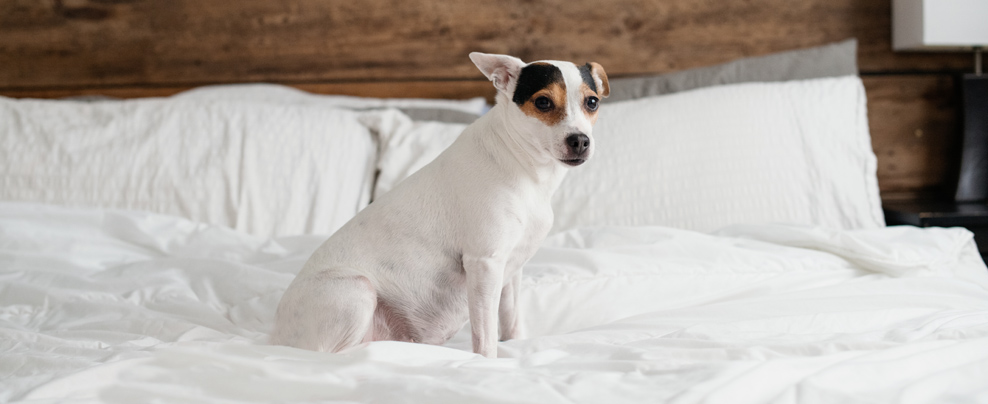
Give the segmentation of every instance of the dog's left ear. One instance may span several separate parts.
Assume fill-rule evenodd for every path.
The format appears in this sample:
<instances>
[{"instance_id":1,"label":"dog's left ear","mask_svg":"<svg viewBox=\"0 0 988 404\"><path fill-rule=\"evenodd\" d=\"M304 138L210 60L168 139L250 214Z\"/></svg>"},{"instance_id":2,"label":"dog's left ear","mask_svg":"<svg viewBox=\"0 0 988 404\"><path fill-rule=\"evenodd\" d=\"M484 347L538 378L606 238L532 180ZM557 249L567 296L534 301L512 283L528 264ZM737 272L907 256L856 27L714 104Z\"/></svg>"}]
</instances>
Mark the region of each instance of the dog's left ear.
<instances>
[{"instance_id":1,"label":"dog's left ear","mask_svg":"<svg viewBox=\"0 0 988 404\"><path fill-rule=\"evenodd\" d=\"M510 95L510 90L519 76L521 69L526 65L523 61L517 58L507 55L489 54L477 52L471 52L469 57L486 77L493 82L495 88L501 92Z\"/></svg>"},{"instance_id":2,"label":"dog's left ear","mask_svg":"<svg viewBox=\"0 0 988 404\"><path fill-rule=\"evenodd\" d=\"M608 79L606 73L603 68L600 64L593 62L588 63L591 68L591 76L592 76L597 88L601 90L597 93L602 97L605 98L609 96L609 88Z\"/></svg>"}]
</instances>

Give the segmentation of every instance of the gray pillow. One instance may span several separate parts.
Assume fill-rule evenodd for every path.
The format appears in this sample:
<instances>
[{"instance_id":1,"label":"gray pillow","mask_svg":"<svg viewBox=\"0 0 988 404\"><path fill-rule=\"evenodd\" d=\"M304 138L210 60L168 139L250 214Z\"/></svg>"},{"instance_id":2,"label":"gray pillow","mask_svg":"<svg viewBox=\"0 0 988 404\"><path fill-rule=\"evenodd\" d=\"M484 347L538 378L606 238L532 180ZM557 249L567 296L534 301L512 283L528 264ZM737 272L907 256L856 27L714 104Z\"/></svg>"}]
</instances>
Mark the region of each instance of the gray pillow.
<instances>
[{"instance_id":1,"label":"gray pillow","mask_svg":"<svg viewBox=\"0 0 988 404\"><path fill-rule=\"evenodd\" d=\"M672 93L710 86L749 82L772 82L852 75L858 74L856 60L857 40L852 38L841 42L816 47L736 60L724 64L659 75L616 79L610 80L610 97L605 100L609 102L621 101Z\"/></svg>"},{"instance_id":2,"label":"gray pillow","mask_svg":"<svg viewBox=\"0 0 988 404\"><path fill-rule=\"evenodd\" d=\"M449 123L457 123L468 124L473 123L480 115L462 111L436 108L400 108L398 109L414 121L435 121Z\"/></svg>"}]
</instances>

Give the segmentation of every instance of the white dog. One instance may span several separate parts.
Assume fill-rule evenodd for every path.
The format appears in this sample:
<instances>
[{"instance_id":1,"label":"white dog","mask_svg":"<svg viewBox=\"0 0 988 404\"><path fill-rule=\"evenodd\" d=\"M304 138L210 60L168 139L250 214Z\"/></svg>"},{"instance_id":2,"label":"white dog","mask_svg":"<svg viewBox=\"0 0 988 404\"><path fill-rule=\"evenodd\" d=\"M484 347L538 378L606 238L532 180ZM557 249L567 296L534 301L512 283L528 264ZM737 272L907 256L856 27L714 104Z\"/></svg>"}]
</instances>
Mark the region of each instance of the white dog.
<instances>
[{"instance_id":1,"label":"white dog","mask_svg":"<svg viewBox=\"0 0 988 404\"><path fill-rule=\"evenodd\" d=\"M447 342L469 319L474 352L496 358L499 329L501 340L520 338L517 304L522 265L535 253L553 223L550 199L569 167L581 165L593 155L592 126L596 120L599 98L610 94L605 70L594 62L579 67L569 62L543 61L527 64L512 56L471 53L470 58L497 89L496 106L463 131L462 135L436 159L358 213L315 252L286 291L278 307L272 343L334 353L367 341L392 340L436 344Z\"/></svg>"}]
</instances>

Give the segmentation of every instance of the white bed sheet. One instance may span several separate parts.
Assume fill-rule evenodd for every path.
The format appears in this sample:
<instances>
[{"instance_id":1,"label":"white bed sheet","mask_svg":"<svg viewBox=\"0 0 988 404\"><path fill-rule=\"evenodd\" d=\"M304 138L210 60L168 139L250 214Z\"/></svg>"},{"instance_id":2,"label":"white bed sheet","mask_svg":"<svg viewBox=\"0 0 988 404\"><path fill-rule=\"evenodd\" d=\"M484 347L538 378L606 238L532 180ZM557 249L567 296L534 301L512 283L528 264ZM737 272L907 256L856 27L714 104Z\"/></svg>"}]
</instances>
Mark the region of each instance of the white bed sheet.
<instances>
[{"instance_id":1,"label":"white bed sheet","mask_svg":"<svg viewBox=\"0 0 988 404\"><path fill-rule=\"evenodd\" d=\"M893 228L842 232L787 226L735 226L711 235L659 227L582 229L552 236L526 268L522 306L532 338L500 343L498 359L484 359L469 352L469 334L463 331L444 347L379 341L345 354L317 353L264 344L278 300L294 273L323 238L312 236L266 239L168 216L134 212L86 210L0 202L0 402L222 402L640 403L988 402L988 273L965 229Z\"/></svg>"}]
</instances>

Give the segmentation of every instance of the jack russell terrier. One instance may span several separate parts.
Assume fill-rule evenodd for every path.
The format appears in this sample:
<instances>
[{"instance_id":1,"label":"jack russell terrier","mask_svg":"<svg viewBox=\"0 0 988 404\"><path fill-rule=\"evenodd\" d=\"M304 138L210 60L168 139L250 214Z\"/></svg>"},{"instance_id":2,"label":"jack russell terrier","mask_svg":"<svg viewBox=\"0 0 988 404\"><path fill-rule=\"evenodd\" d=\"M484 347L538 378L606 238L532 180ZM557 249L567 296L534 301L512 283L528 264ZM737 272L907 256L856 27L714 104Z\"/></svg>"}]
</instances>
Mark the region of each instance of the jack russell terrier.
<instances>
[{"instance_id":1,"label":"jack russell terrier","mask_svg":"<svg viewBox=\"0 0 988 404\"><path fill-rule=\"evenodd\" d=\"M522 337L517 306L523 264L532 257L552 226L553 214L549 201L569 168L585 163L593 155L592 126L596 122L599 98L609 96L608 78L599 63L577 66L570 62L542 61L526 64L516 57L473 52L469 57L497 89L496 106L466 129L445 152L357 214L315 251L286 291L278 307L271 343L313 350L337 352L368 341L391 340L435 344L447 342L469 319L474 353L496 358L499 331L501 340Z\"/></svg>"}]
</instances>

